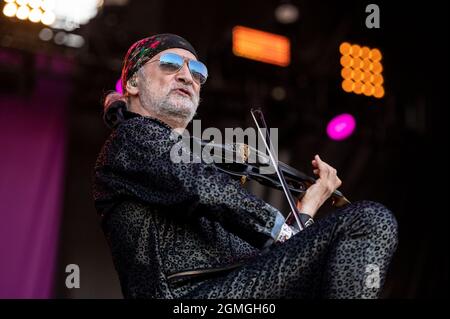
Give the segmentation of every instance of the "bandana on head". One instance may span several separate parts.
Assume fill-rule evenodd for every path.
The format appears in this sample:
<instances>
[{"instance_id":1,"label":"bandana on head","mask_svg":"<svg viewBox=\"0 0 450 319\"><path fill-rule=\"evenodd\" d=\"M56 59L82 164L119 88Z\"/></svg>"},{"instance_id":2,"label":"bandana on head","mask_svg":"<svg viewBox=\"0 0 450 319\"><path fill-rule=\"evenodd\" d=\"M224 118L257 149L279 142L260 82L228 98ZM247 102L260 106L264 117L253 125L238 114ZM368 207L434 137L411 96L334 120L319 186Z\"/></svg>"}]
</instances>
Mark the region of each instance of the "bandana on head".
<instances>
[{"instance_id":1,"label":"bandana on head","mask_svg":"<svg viewBox=\"0 0 450 319\"><path fill-rule=\"evenodd\" d=\"M172 48L180 48L189 51L197 58L197 54L195 50L189 42L180 36L173 34L160 34L145 38L134 43L129 49L124 60L121 79L123 88L126 88L126 83L143 65L160 52Z\"/></svg>"}]
</instances>

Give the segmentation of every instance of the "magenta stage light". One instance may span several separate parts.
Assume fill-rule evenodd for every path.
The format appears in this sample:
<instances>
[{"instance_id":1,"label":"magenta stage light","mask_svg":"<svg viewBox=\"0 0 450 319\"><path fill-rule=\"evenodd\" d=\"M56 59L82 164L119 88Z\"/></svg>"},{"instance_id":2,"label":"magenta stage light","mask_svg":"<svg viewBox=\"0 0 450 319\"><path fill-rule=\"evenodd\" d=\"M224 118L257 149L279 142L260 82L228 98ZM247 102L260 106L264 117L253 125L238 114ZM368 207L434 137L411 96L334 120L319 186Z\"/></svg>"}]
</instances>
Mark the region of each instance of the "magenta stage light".
<instances>
[{"instance_id":1,"label":"magenta stage light","mask_svg":"<svg viewBox=\"0 0 450 319\"><path fill-rule=\"evenodd\" d=\"M123 94L122 83L121 84L121 79L119 79L116 83L116 84L115 88L118 93Z\"/></svg>"},{"instance_id":2,"label":"magenta stage light","mask_svg":"<svg viewBox=\"0 0 450 319\"><path fill-rule=\"evenodd\" d=\"M342 114L333 118L329 123L327 127L327 133L330 138L334 140L342 140L348 138L353 132L356 126L356 122L354 118L351 114Z\"/></svg>"}]
</instances>

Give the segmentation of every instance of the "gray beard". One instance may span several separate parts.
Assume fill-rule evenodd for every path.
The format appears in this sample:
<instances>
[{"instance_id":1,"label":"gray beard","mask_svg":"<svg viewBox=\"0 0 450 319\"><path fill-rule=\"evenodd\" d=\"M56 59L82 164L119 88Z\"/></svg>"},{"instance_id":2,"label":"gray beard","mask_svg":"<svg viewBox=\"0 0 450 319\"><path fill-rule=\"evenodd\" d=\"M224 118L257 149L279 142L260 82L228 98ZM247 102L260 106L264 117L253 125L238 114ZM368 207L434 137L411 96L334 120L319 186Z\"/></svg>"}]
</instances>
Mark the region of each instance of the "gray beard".
<instances>
[{"instance_id":1,"label":"gray beard","mask_svg":"<svg viewBox=\"0 0 450 319\"><path fill-rule=\"evenodd\" d=\"M184 107L180 107L173 103L167 95L159 104L155 104L155 111L163 113L175 117L185 120L186 122L190 122L194 116L198 105L194 105L193 101L189 101L190 107L188 108ZM188 103L182 100L186 98L176 99L182 103Z\"/></svg>"},{"instance_id":2,"label":"gray beard","mask_svg":"<svg viewBox=\"0 0 450 319\"><path fill-rule=\"evenodd\" d=\"M192 120L195 115L199 103L198 99L194 98L194 101L190 100L187 98L175 95L171 91L161 99L158 98L149 92L142 97L141 104L147 109L151 110L159 116L164 117L176 118L178 122L179 121L183 122L187 124ZM191 105L188 107L181 107L178 105L183 104L186 106L187 102ZM178 103L174 103L175 99Z\"/></svg>"}]
</instances>

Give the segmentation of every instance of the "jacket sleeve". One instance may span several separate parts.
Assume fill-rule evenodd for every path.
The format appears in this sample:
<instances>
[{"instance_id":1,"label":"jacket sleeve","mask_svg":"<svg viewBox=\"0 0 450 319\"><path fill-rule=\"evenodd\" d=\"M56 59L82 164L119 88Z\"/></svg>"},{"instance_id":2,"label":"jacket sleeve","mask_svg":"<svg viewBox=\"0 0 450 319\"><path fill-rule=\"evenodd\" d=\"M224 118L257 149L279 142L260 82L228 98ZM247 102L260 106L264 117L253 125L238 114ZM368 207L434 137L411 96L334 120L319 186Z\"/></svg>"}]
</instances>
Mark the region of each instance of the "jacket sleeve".
<instances>
[{"instance_id":1,"label":"jacket sleeve","mask_svg":"<svg viewBox=\"0 0 450 319\"><path fill-rule=\"evenodd\" d=\"M170 212L181 218L192 218L199 214L220 222L225 229L234 233L257 248L263 248L271 245L277 238L285 221L283 215L273 207L255 196L241 186L239 182L217 169L214 165L201 162L187 163L178 163L171 160L171 149L179 140L171 139L170 131L163 127L146 125L131 125L127 123L119 126L105 146L97 163L94 175L97 184L101 184L103 190L108 190L110 199L123 197L134 198L152 205L165 207L164 211ZM102 202L100 197L97 203Z\"/></svg>"}]
</instances>

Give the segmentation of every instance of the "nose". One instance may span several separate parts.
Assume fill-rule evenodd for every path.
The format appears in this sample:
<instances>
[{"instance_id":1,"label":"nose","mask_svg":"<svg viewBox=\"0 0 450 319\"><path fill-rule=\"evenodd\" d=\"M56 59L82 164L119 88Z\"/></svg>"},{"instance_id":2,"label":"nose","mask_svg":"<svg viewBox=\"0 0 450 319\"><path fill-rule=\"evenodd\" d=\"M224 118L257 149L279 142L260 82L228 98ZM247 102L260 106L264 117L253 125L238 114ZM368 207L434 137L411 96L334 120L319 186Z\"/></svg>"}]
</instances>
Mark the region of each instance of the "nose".
<instances>
[{"instance_id":1,"label":"nose","mask_svg":"<svg viewBox=\"0 0 450 319\"><path fill-rule=\"evenodd\" d=\"M189 69L187 63L184 63L183 67L176 73L176 78L177 80L186 84L191 84L193 83L193 79Z\"/></svg>"}]
</instances>

